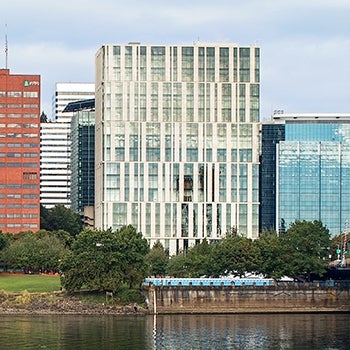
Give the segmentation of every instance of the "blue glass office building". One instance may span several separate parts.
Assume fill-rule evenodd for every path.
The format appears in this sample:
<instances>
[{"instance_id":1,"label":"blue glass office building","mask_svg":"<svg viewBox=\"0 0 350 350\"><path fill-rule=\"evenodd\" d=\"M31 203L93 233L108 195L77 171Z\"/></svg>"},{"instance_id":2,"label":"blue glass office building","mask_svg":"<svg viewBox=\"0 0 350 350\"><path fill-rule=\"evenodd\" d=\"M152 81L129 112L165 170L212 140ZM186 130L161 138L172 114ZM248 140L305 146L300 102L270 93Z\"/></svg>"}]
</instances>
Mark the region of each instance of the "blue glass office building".
<instances>
[{"instance_id":1,"label":"blue glass office building","mask_svg":"<svg viewBox=\"0 0 350 350\"><path fill-rule=\"evenodd\" d=\"M273 125L276 130L284 126L284 137L276 142L276 167L270 171L275 175L276 182L275 209L276 207L275 228L281 232L296 220L321 220L333 236L342 232L346 222L350 216L350 115L310 114L281 114L273 116Z\"/></svg>"},{"instance_id":2,"label":"blue glass office building","mask_svg":"<svg viewBox=\"0 0 350 350\"><path fill-rule=\"evenodd\" d=\"M276 216L276 145L285 138L285 128L284 124L277 124L269 123L262 125L261 136L262 141L261 145L260 160L259 183L259 197L260 201L259 222L259 228L260 232L264 229L273 230L277 227L275 226Z\"/></svg>"},{"instance_id":3,"label":"blue glass office building","mask_svg":"<svg viewBox=\"0 0 350 350\"><path fill-rule=\"evenodd\" d=\"M95 189L94 183L95 179L95 113L94 109L95 99L89 99L87 100L72 102L67 105L65 111L74 113L71 120L71 198L71 209L76 212L83 213L85 207L94 207Z\"/></svg>"}]
</instances>

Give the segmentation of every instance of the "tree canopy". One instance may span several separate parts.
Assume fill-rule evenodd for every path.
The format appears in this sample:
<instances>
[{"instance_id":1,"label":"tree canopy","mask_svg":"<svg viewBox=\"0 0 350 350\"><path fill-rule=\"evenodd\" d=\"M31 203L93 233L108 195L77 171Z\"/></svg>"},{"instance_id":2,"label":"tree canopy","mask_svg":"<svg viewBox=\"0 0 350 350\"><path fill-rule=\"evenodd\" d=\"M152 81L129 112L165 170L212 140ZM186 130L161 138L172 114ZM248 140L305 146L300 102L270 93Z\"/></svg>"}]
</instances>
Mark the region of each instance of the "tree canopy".
<instances>
[{"instance_id":1,"label":"tree canopy","mask_svg":"<svg viewBox=\"0 0 350 350\"><path fill-rule=\"evenodd\" d=\"M81 289L82 287L92 290L108 290L116 292L122 287L123 283L127 284L131 287L140 284L147 274L147 266L145 261L145 257L149 250L148 242L131 226L126 226L115 232L111 230L96 230L86 229L77 235L70 253L62 263L61 266L63 273L61 279L62 284L67 291L73 291Z\"/></svg>"},{"instance_id":2,"label":"tree canopy","mask_svg":"<svg viewBox=\"0 0 350 350\"><path fill-rule=\"evenodd\" d=\"M30 232L24 232L17 235L13 235L2 252L2 260L9 267L22 269L26 272L51 271L58 271L60 262L64 258L68 251L66 246L66 242L61 240L61 238L53 233L43 230L36 233Z\"/></svg>"},{"instance_id":3,"label":"tree canopy","mask_svg":"<svg viewBox=\"0 0 350 350\"><path fill-rule=\"evenodd\" d=\"M69 233L74 237L82 230L83 226L81 219L79 214L72 211L71 209L67 208L63 205L57 205L52 208L48 209L41 205L41 213L40 224L41 228L46 230L53 231L63 230Z\"/></svg>"},{"instance_id":4,"label":"tree canopy","mask_svg":"<svg viewBox=\"0 0 350 350\"><path fill-rule=\"evenodd\" d=\"M259 273L265 276L278 279L284 275L295 278L309 279L312 274L321 276L326 270L329 254L338 240L331 242L328 229L319 221L295 221L281 236L274 232L264 231L258 239L252 240L232 233L219 242L209 243L206 239L185 251L170 257L159 241L150 249L147 241L133 226L124 226L118 231L85 229L75 235L62 229L54 231L42 230L35 232L24 232L14 235L0 234L0 258L2 263L13 268L22 268L26 270L56 270L60 269L63 273L61 277L62 284L69 292L85 288L92 290L111 290L116 292L122 287L138 287L146 275L170 275L176 277L213 277L230 275L242 276L248 273ZM71 212L61 206L49 212L54 213L59 212L71 216Z\"/></svg>"},{"instance_id":5,"label":"tree canopy","mask_svg":"<svg viewBox=\"0 0 350 350\"><path fill-rule=\"evenodd\" d=\"M158 241L153 245L153 246L149 252L146 257L146 261L148 266L148 274L154 276L160 276L165 275L167 271L167 267L169 260L169 256L168 251L165 250L162 244Z\"/></svg>"},{"instance_id":6,"label":"tree canopy","mask_svg":"<svg viewBox=\"0 0 350 350\"><path fill-rule=\"evenodd\" d=\"M258 252L252 240L244 237L236 236L229 236L220 243L215 246L213 254L213 258L214 276L225 275L243 276L247 272L256 271L257 267Z\"/></svg>"},{"instance_id":7,"label":"tree canopy","mask_svg":"<svg viewBox=\"0 0 350 350\"><path fill-rule=\"evenodd\" d=\"M266 277L278 279L287 274L288 261L285 260L285 256L284 247L280 238L275 231L264 231L260 237L254 243L258 250L257 272L266 276Z\"/></svg>"},{"instance_id":8,"label":"tree canopy","mask_svg":"<svg viewBox=\"0 0 350 350\"><path fill-rule=\"evenodd\" d=\"M328 254L329 254L330 240L329 230L324 226L321 221L316 220L312 222L303 220L302 222L298 220L290 225L285 234L281 235L281 240L283 247L283 258L286 263L286 274L292 277L302 276L307 279L310 279L311 273L318 275L322 275L326 270Z\"/></svg>"}]
</instances>

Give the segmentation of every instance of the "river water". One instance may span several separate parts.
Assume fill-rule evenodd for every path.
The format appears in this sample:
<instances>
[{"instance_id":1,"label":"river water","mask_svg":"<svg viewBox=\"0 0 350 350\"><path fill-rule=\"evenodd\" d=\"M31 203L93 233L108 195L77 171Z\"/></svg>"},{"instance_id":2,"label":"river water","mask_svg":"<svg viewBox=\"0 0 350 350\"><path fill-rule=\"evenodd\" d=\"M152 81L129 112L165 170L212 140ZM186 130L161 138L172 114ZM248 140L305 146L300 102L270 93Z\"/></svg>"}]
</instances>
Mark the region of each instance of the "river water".
<instances>
[{"instance_id":1,"label":"river water","mask_svg":"<svg viewBox=\"0 0 350 350\"><path fill-rule=\"evenodd\" d=\"M0 350L45 349L75 350L104 349L152 350L161 349L182 350L215 349L219 350L230 349L248 350L253 349L273 350L282 349L320 349L335 350L350 349L350 314L290 314L260 315L168 315L146 316L116 316L36 315L27 316L13 315L0 315Z\"/></svg>"}]
</instances>

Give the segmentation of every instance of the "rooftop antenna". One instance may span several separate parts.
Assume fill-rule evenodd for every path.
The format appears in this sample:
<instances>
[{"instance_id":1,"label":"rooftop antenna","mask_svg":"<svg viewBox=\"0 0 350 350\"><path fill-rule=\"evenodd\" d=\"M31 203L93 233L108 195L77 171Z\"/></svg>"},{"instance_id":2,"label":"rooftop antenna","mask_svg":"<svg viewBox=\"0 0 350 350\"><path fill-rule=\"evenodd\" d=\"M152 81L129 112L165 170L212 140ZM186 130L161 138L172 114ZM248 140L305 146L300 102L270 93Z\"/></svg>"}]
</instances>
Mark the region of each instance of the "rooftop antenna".
<instances>
[{"instance_id":1,"label":"rooftop antenna","mask_svg":"<svg viewBox=\"0 0 350 350\"><path fill-rule=\"evenodd\" d=\"M7 24L5 24L5 68L8 69L8 47L7 32Z\"/></svg>"}]
</instances>

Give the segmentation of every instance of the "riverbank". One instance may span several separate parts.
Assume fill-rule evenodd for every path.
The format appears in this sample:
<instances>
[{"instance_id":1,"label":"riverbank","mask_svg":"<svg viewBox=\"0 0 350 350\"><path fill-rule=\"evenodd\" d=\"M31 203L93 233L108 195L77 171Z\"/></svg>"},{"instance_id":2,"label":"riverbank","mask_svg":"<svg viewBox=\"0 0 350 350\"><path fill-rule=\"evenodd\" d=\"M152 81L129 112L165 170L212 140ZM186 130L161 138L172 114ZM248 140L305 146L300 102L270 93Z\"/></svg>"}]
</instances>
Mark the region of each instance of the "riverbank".
<instances>
[{"instance_id":1,"label":"riverbank","mask_svg":"<svg viewBox=\"0 0 350 350\"><path fill-rule=\"evenodd\" d=\"M144 315L149 311L138 304L118 305L116 301L107 299L105 303L94 303L81 300L78 296L70 295L64 292L46 293L30 293L26 292L18 293L10 293L0 292L0 314L60 314L91 315L95 314L104 315L122 314L127 315Z\"/></svg>"}]
</instances>

